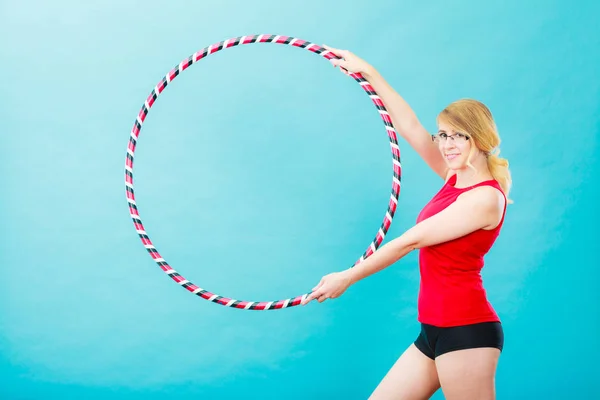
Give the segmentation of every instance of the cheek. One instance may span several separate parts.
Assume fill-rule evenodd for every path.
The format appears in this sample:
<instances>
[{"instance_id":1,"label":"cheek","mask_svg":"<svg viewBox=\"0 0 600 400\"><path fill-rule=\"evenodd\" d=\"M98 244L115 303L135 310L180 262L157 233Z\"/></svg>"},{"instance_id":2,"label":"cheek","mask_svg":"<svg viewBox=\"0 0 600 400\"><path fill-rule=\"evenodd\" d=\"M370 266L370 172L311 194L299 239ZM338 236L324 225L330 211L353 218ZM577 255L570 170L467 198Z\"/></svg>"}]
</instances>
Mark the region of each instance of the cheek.
<instances>
[{"instance_id":1,"label":"cheek","mask_svg":"<svg viewBox=\"0 0 600 400\"><path fill-rule=\"evenodd\" d=\"M460 147L462 151L466 152L470 151L471 147L471 141L468 140L463 143L462 143L458 146Z\"/></svg>"},{"instance_id":2,"label":"cheek","mask_svg":"<svg viewBox=\"0 0 600 400\"><path fill-rule=\"evenodd\" d=\"M464 158L468 158L471 150L471 146L469 142L467 142L465 143L460 145L459 147L460 153L466 157Z\"/></svg>"}]
</instances>

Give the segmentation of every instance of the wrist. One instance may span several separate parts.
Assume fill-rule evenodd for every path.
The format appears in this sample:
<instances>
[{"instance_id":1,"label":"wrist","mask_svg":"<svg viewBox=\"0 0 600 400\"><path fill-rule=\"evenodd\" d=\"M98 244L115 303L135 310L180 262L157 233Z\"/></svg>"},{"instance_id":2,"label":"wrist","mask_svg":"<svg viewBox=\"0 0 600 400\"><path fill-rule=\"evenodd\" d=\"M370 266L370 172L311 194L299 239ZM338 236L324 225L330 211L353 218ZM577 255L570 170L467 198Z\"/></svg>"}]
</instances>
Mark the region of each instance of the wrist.
<instances>
[{"instance_id":1,"label":"wrist","mask_svg":"<svg viewBox=\"0 0 600 400\"><path fill-rule=\"evenodd\" d=\"M365 79L369 79L374 77L377 75L377 71L372 65L368 65L362 73L362 74Z\"/></svg>"},{"instance_id":2,"label":"wrist","mask_svg":"<svg viewBox=\"0 0 600 400\"><path fill-rule=\"evenodd\" d=\"M355 266L344 271L347 278L349 282L349 285L353 285L355 283L359 280L356 268Z\"/></svg>"}]
</instances>

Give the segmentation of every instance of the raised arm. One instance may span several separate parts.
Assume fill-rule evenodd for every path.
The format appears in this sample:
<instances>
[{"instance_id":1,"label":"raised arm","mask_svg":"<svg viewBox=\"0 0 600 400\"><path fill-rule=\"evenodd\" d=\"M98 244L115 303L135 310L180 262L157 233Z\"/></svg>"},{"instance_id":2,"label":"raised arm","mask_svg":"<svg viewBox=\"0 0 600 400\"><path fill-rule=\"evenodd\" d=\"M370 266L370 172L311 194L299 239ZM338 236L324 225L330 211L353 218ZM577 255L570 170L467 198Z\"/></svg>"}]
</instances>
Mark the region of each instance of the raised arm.
<instances>
[{"instance_id":1,"label":"raised arm","mask_svg":"<svg viewBox=\"0 0 600 400\"><path fill-rule=\"evenodd\" d=\"M375 68L354 54L346 50L339 50L326 46L324 47L343 59L331 61L334 66L339 66L343 72L361 73L364 78L368 80L384 103L388 112L397 131L434 171L437 175L446 180L447 170L445 162L436 145L432 142L431 137L407 102L399 95Z\"/></svg>"}]
</instances>

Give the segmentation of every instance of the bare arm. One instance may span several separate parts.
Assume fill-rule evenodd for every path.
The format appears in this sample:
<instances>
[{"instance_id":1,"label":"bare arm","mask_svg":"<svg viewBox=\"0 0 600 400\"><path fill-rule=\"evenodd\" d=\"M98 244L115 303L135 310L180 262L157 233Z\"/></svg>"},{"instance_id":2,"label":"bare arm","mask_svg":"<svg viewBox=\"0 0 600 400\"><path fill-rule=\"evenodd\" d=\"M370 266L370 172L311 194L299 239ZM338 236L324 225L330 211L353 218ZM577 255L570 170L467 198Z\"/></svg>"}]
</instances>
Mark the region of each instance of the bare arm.
<instances>
[{"instance_id":1,"label":"bare arm","mask_svg":"<svg viewBox=\"0 0 600 400\"><path fill-rule=\"evenodd\" d=\"M504 197L497 189L487 186L482 186L461 194L458 199L444 210L420 222L400 236L384 245L368 258L357 265L351 268L325 276L301 304L306 304L315 298L320 302L330 298L337 298L351 285L395 263L413 250L453 240L480 229L494 228L500 222L504 206Z\"/></svg>"},{"instance_id":2,"label":"bare arm","mask_svg":"<svg viewBox=\"0 0 600 400\"><path fill-rule=\"evenodd\" d=\"M348 270L351 284L383 269L397 261L413 250L453 240L480 229L495 227L500 221L504 205L504 199L501 193L496 189L484 186L474 189L463 194L451 205L437 214L420 222L400 236L388 243L363 262Z\"/></svg>"},{"instance_id":3,"label":"bare arm","mask_svg":"<svg viewBox=\"0 0 600 400\"><path fill-rule=\"evenodd\" d=\"M431 141L431 136L422 125L409 105L388 83L375 68L354 54L346 50L335 49L325 45L324 47L342 59L331 59L333 66L339 66L344 73L351 72L357 72L363 75L375 90L385 105L395 127L398 132L436 173L445 180L447 175L447 168L444 160L437 146Z\"/></svg>"},{"instance_id":4,"label":"bare arm","mask_svg":"<svg viewBox=\"0 0 600 400\"><path fill-rule=\"evenodd\" d=\"M388 83L375 69L371 67L366 70L363 75L373 87L384 103L389 113L395 128L398 132L432 169L436 174L445 179L447 174L447 168L444 160L436 144L431 140L431 136L422 125L414 112L409 105Z\"/></svg>"}]
</instances>

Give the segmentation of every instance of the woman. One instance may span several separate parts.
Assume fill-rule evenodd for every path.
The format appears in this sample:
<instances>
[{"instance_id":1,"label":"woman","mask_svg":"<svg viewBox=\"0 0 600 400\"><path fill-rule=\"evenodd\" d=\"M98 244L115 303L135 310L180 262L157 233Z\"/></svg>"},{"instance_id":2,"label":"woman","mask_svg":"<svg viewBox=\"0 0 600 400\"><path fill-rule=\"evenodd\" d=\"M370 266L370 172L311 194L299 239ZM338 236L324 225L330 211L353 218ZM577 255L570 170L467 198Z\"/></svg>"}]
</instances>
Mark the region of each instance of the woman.
<instances>
[{"instance_id":1,"label":"woman","mask_svg":"<svg viewBox=\"0 0 600 400\"><path fill-rule=\"evenodd\" d=\"M496 366L503 347L504 336L500 320L487 299L480 273L484 263L483 258L495 241L503 224L511 181L507 161L498 157L499 136L491 114L486 106L476 100L460 100L451 104L438 115L438 133L432 137L423 127L409 106L368 63L348 51L325 47L342 59L331 61L345 73L362 73L383 100L398 132L445 182L440 190L420 212L415 226L382 247L370 257L352 268L325 276L304 301L303 305L315 300L320 302L339 297L354 283L387 267L418 248L421 279L418 302L418 319L422 328L416 340L403 353L372 394L371 399L427 399L441 387L446 399L494 399Z\"/></svg>"}]
</instances>

